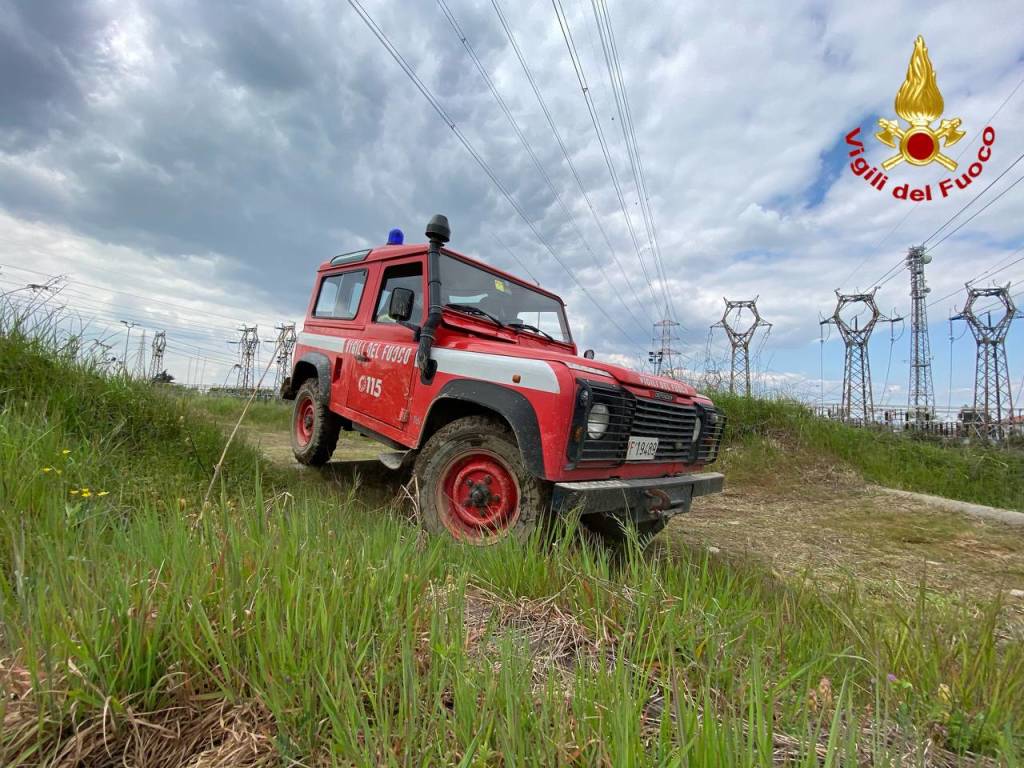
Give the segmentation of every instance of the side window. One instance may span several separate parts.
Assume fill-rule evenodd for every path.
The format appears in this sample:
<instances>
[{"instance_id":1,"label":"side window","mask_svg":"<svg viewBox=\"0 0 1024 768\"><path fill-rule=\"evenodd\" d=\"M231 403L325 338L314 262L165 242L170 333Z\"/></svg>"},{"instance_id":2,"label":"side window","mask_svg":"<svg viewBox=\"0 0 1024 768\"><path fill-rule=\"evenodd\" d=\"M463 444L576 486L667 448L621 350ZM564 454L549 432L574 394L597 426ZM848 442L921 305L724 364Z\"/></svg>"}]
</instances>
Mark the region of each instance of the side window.
<instances>
[{"instance_id":1,"label":"side window","mask_svg":"<svg viewBox=\"0 0 1024 768\"><path fill-rule=\"evenodd\" d=\"M389 303L392 290L397 287L406 288L413 291L415 296L411 320L416 323L422 319L423 309L423 271L422 264L418 262L388 268L384 273L383 280L374 315L374 321L381 323L393 323L394 321L388 314Z\"/></svg>"},{"instance_id":2,"label":"side window","mask_svg":"<svg viewBox=\"0 0 1024 768\"><path fill-rule=\"evenodd\" d=\"M350 320L356 316L366 281L366 270L357 270L330 276L322 281L313 315L317 317Z\"/></svg>"}]
</instances>

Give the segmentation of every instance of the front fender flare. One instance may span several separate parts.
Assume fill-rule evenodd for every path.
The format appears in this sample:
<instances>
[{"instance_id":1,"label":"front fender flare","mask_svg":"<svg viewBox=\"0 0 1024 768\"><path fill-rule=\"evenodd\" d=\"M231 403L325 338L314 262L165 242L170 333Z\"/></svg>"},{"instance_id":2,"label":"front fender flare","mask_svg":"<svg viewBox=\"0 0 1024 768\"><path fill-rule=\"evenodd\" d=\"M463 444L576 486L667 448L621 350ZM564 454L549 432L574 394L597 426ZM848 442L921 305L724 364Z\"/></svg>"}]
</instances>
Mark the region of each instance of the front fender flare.
<instances>
[{"instance_id":1,"label":"front fender flare","mask_svg":"<svg viewBox=\"0 0 1024 768\"><path fill-rule=\"evenodd\" d=\"M545 478L542 441L536 413L528 399L520 392L495 383L462 379L445 383L431 407L431 413L438 402L445 400L461 400L482 406L501 415L512 427L525 465L530 472L540 478ZM426 418L429 424L429 412Z\"/></svg>"},{"instance_id":2,"label":"front fender flare","mask_svg":"<svg viewBox=\"0 0 1024 768\"><path fill-rule=\"evenodd\" d=\"M300 356L294 363L292 375L289 380L292 398L297 392L297 388L292 382L296 381L295 371L302 362L312 365L316 368L319 384L320 398L325 405L330 402L331 378L331 365L329 357L321 352L307 351Z\"/></svg>"}]
</instances>

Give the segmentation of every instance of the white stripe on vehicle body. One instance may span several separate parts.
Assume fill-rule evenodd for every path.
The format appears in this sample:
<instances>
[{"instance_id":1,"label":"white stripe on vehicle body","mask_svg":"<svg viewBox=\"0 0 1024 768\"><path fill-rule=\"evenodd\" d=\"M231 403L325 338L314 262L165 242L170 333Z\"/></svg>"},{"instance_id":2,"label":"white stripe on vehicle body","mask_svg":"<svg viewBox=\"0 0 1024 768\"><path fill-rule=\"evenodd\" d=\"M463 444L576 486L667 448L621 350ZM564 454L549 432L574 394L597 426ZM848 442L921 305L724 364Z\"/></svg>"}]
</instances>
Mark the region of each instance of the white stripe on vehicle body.
<instances>
[{"instance_id":1,"label":"white stripe on vehicle body","mask_svg":"<svg viewBox=\"0 0 1024 768\"><path fill-rule=\"evenodd\" d=\"M446 374L557 394L560 390L558 380L551 365L544 361L486 353L447 349L434 347L430 355L436 362L438 371ZM338 336L301 332L298 337L299 344L344 354L346 344L350 339ZM521 378L517 384L513 382L514 374Z\"/></svg>"},{"instance_id":2,"label":"white stripe on vehicle body","mask_svg":"<svg viewBox=\"0 0 1024 768\"><path fill-rule=\"evenodd\" d=\"M344 346L346 341L345 337L317 334L306 332L301 332L298 336L298 342L301 344L340 353L344 351Z\"/></svg>"},{"instance_id":3,"label":"white stripe on vehicle body","mask_svg":"<svg viewBox=\"0 0 1024 768\"><path fill-rule=\"evenodd\" d=\"M560 391L557 378L549 363L532 359L441 348L433 348L430 355L437 363L438 371L451 375L477 379L500 384L513 385L513 375L520 375L520 381L517 386L545 392L556 393Z\"/></svg>"}]
</instances>

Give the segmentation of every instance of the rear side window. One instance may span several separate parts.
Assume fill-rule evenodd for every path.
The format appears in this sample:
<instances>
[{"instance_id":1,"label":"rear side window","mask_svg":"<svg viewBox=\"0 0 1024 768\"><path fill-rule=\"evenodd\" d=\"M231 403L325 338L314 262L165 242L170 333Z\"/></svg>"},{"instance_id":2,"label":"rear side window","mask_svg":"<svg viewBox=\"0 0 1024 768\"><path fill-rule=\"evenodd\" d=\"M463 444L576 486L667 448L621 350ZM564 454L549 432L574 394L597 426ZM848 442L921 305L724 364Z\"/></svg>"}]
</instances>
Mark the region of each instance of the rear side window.
<instances>
[{"instance_id":1,"label":"rear side window","mask_svg":"<svg viewBox=\"0 0 1024 768\"><path fill-rule=\"evenodd\" d=\"M325 278L322 282L313 313L315 317L350 320L356 317L366 280L367 270L357 270L334 275Z\"/></svg>"}]
</instances>

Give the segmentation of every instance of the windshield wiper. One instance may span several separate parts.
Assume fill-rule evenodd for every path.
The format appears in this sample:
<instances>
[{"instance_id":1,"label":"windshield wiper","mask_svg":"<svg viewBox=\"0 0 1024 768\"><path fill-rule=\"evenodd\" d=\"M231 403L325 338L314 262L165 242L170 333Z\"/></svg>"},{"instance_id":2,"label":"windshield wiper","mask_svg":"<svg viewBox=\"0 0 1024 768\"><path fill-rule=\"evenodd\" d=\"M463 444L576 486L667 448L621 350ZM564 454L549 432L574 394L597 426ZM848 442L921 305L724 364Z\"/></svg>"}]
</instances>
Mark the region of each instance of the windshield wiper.
<instances>
[{"instance_id":1,"label":"windshield wiper","mask_svg":"<svg viewBox=\"0 0 1024 768\"><path fill-rule=\"evenodd\" d=\"M454 303L446 303L445 307L468 313L469 314L485 317L494 323L499 327L504 328L505 324L492 315L481 309L473 305Z\"/></svg>"},{"instance_id":2,"label":"windshield wiper","mask_svg":"<svg viewBox=\"0 0 1024 768\"><path fill-rule=\"evenodd\" d=\"M552 341L555 341L554 337L548 333L534 326L517 320L509 323L507 327L517 330L526 330L540 334Z\"/></svg>"}]
</instances>

